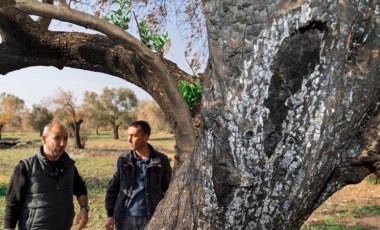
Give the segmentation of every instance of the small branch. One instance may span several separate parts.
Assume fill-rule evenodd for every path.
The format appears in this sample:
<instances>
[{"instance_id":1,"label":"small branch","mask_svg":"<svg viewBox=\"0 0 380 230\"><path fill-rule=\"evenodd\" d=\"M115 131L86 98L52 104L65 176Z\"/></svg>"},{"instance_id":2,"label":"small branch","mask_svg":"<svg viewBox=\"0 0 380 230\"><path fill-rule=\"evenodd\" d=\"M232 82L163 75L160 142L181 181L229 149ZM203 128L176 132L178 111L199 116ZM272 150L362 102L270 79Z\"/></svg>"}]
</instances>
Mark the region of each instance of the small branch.
<instances>
[{"instance_id":1,"label":"small branch","mask_svg":"<svg viewBox=\"0 0 380 230\"><path fill-rule=\"evenodd\" d=\"M188 61L186 57L185 59L191 69L193 73L193 75L196 75L194 70L191 65Z\"/></svg>"},{"instance_id":2,"label":"small branch","mask_svg":"<svg viewBox=\"0 0 380 230\"><path fill-rule=\"evenodd\" d=\"M141 41L141 31L139 25L139 23L136 16L134 12L133 13L135 19L139 34L140 39Z\"/></svg>"}]
</instances>

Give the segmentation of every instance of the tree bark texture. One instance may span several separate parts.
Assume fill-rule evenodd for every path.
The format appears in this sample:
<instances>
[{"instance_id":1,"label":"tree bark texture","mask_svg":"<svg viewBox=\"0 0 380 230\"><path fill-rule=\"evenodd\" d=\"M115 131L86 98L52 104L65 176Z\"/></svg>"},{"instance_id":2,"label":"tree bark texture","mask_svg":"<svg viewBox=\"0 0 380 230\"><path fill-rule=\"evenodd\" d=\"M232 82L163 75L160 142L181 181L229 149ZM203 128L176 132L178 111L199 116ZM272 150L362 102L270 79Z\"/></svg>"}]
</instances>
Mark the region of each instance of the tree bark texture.
<instances>
[{"instance_id":1,"label":"tree bark texture","mask_svg":"<svg viewBox=\"0 0 380 230\"><path fill-rule=\"evenodd\" d=\"M369 153L366 148L379 138L374 131L378 125L377 115L380 96L379 79L380 69L379 54L380 44L379 15L375 13L376 1L287 1L211 0L206 2L211 65L205 85L203 99L201 136L194 152L182 167L173 182L169 192L150 224L150 229L298 229L313 211L332 194L347 184L357 183L375 169L371 163L359 160L367 157ZM371 126L369 120L375 121Z\"/></svg>"}]
</instances>

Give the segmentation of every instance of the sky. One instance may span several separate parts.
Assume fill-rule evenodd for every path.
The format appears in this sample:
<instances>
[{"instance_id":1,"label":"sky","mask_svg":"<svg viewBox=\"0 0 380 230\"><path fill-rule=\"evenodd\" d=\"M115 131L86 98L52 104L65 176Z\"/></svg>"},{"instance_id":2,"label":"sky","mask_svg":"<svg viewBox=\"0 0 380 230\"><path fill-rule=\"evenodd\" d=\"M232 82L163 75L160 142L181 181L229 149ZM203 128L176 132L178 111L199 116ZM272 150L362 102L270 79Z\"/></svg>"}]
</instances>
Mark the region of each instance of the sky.
<instances>
[{"instance_id":1,"label":"sky","mask_svg":"<svg viewBox=\"0 0 380 230\"><path fill-rule=\"evenodd\" d=\"M36 67L31 67L11 72L5 75L0 75L0 93L5 92L5 93L14 95L24 100L25 104L28 108L32 108L32 104L39 104L44 100L54 95L60 89L73 92L76 102L79 106L83 99L83 95L85 91L92 91L100 94L104 87L115 88L124 87L133 90L139 100L152 100L152 97L146 92L140 88L124 80L117 77L101 73L70 68L65 68L61 70L53 67L45 67L40 66ZM190 69L184 56L184 39L180 37L179 32L175 29L169 29L168 32L172 44L169 53L164 57L174 62L183 70L190 73ZM54 30L71 31L92 32L80 27L68 26L60 22L55 22L50 29Z\"/></svg>"},{"instance_id":2,"label":"sky","mask_svg":"<svg viewBox=\"0 0 380 230\"><path fill-rule=\"evenodd\" d=\"M31 108L33 104L39 104L42 100L53 97L59 88L65 91L71 91L74 93L77 103L80 104L83 99L83 95L85 91L92 91L100 94L105 87L114 88L125 87L133 90L139 100L151 100L150 95L140 88L122 79L106 74L69 68L65 68L62 70L52 67L39 67L31 67L16 71L11 72L5 75L0 75L0 92L3 92L14 95L24 100L25 104L28 108Z\"/></svg>"}]
</instances>

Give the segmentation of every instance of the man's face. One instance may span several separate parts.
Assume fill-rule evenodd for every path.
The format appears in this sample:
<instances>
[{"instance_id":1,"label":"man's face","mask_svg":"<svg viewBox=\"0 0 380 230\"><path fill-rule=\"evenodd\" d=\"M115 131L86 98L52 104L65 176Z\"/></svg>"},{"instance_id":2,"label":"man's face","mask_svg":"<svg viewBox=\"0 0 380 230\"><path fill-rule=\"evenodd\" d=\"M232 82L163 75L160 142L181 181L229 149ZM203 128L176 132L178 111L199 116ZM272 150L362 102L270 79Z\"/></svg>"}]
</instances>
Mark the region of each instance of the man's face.
<instances>
[{"instance_id":1,"label":"man's face","mask_svg":"<svg viewBox=\"0 0 380 230\"><path fill-rule=\"evenodd\" d=\"M67 145L68 138L68 134L67 130L63 127L58 125L54 125L53 127L52 125L51 131L47 133L48 134L42 136L43 147L45 155L48 160L54 161L59 159L60 157L64 152Z\"/></svg>"},{"instance_id":2,"label":"man's face","mask_svg":"<svg viewBox=\"0 0 380 230\"><path fill-rule=\"evenodd\" d=\"M146 146L149 136L150 135L144 134L143 134L139 127L135 127L131 126L132 127L129 127L127 132L128 134L128 140L130 147L131 150L138 150Z\"/></svg>"}]
</instances>

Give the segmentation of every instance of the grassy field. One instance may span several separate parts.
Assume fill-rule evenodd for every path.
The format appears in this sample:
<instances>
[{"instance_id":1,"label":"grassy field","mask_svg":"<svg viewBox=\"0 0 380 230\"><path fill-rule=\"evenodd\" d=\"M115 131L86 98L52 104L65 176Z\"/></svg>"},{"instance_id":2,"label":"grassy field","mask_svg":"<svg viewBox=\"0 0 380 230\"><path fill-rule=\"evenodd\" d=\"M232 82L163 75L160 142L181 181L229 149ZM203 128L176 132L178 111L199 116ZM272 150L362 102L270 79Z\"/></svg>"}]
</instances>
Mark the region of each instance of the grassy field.
<instances>
[{"instance_id":1,"label":"grassy field","mask_svg":"<svg viewBox=\"0 0 380 230\"><path fill-rule=\"evenodd\" d=\"M347 186L327 200L324 204L315 211L305 223L302 229L322 230L371 230L380 229L380 185L374 185L366 180L359 184ZM105 217L104 203L105 187L113 171L114 164L120 152L128 147L125 137L121 134L120 140L113 140L110 133L105 131L98 135L90 135L86 143L86 148L83 150L75 150L72 145L73 140L69 140L69 144L67 150L75 161L78 168L82 176L86 181L89 191L89 201L91 209L90 214L90 221L87 228L92 230L103 229ZM0 149L0 229L3 229L4 202L4 198L8 182L14 167L20 159L30 156L35 153L40 143L39 137L37 133L3 133L3 138L7 140L16 140L20 141L21 146L13 149ZM172 135L166 134L152 134L150 142L156 149L167 154L173 160L174 148L174 139ZM23 145L28 141L29 145Z\"/></svg>"},{"instance_id":2,"label":"grassy field","mask_svg":"<svg viewBox=\"0 0 380 230\"><path fill-rule=\"evenodd\" d=\"M70 153L70 157L74 159L81 175L85 179L89 192L89 202L91 209L90 214L90 221L87 226L88 229L104 229L103 225L106 216L104 206L104 198L106 185L112 174L116 160L120 152L128 148L128 144L125 138L121 135L120 140L113 140L110 133L105 132L98 136L91 134L86 144L86 148L82 150L75 150L72 145L73 140L69 140L69 144L66 150ZM11 133L3 133L2 138L9 141L19 139L21 145L30 140L33 144L31 145L9 149L0 149L0 229L4 229L3 223L4 207L4 198L8 182L15 166L20 160L35 153L40 143L38 133L21 133L17 134ZM165 134L152 134L150 140L150 142L157 150L167 154L172 159L174 152L174 140L173 135Z\"/></svg>"}]
</instances>

